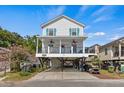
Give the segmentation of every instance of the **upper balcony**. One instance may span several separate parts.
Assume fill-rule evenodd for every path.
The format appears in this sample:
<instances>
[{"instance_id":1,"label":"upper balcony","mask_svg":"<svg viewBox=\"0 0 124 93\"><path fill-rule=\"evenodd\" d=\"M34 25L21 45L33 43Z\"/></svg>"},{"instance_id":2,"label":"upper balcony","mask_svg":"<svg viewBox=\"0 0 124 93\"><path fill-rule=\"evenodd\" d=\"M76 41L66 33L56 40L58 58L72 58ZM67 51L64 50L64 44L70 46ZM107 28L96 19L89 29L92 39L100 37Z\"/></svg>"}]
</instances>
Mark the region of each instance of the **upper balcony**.
<instances>
[{"instance_id":1,"label":"upper balcony","mask_svg":"<svg viewBox=\"0 0 124 93\"><path fill-rule=\"evenodd\" d=\"M118 46L117 44L115 48L114 46L112 50L113 52L113 59L124 59L124 45L120 43Z\"/></svg>"},{"instance_id":2,"label":"upper balcony","mask_svg":"<svg viewBox=\"0 0 124 93\"><path fill-rule=\"evenodd\" d=\"M71 37L62 37L64 36L55 37L51 36L53 37L47 36L49 37L38 37L37 40L37 46L36 53L36 57L81 57L85 56L85 57L89 55L87 53L86 55L84 51L85 45L84 47L83 40L87 39L85 38L87 37L73 37L75 36ZM42 44L43 45L39 47L39 40L40 40Z\"/></svg>"}]
</instances>

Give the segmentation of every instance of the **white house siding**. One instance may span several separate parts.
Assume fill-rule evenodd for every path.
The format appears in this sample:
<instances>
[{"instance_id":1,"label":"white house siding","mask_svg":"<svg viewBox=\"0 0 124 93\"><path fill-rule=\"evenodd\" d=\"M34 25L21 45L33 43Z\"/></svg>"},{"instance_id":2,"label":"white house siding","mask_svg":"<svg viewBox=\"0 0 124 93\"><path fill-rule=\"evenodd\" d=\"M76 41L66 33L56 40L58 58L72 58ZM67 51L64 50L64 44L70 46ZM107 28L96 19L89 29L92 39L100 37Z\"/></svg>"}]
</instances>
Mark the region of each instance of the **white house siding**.
<instances>
[{"instance_id":1,"label":"white house siding","mask_svg":"<svg viewBox=\"0 0 124 93\"><path fill-rule=\"evenodd\" d=\"M112 46L107 47L108 51L107 49L107 55L105 55L105 48L102 49L99 54L100 60L104 61L105 60L112 60L113 53L112 52Z\"/></svg>"},{"instance_id":2,"label":"white house siding","mask_svg":"<svg viewBox=\"0 0 124 93\"><path fill-rule=\"evenodd\" d=\"M83 36L83 27L75 23L70 21L65 18L63 18L59 20L55 22L54 22L51 24L50 24L47 26L43 28L42 36L46 36L46 29L49 28L56 28L56 36L69 36L69 28L79 28L80 29L79 32L79 36Z\"/></svg>"}]
</instances>

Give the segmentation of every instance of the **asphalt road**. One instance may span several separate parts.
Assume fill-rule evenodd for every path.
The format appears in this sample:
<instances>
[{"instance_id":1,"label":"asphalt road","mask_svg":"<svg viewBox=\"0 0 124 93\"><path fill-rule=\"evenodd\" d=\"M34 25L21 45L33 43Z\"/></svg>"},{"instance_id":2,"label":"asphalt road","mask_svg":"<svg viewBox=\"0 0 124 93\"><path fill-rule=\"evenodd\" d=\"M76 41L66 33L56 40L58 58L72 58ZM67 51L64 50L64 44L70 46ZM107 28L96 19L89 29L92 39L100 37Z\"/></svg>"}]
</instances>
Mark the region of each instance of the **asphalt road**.
<instances>
[{"instance_id":1,"label":"asphalt road","mask_svg":"<svg viewBox=\"0 0 124 93\"><path fill-rule=\"evenodd\" d=\"M49 81L35 81L29 82L22 84L17 85L17 86L26 87L124 87L124 80L51 80Z\"/></svg>"},{"instance_id":2,"label":"asphalt road","mask_svg":"<svg viewBox=\"0 0 124 93\"><path fill-rule=\"evenodd\" d=\"M124 87L124 80L47 80L45 81L38 80L34 81L30 81L30 82L25 81L16 83L8 82L1 84L0 82L0 86L3 87Z\"/></svg>"}]
</instances>

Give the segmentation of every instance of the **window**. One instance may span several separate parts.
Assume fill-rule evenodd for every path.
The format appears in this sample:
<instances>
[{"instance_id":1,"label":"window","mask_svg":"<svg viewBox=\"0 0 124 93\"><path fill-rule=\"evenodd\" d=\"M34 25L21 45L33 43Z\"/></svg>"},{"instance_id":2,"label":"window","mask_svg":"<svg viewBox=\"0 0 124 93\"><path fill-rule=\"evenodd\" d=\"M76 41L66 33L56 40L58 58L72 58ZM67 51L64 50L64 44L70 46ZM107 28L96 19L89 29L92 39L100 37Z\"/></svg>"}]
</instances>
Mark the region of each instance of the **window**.
<instances>
[{"instance_id":1,"label":"window","mask_svg":"<svg viewBox=\"0 0 124 93\"><path fill-rule=\"evenodd\" d=\"M56 36L56 28L50 28L48 29L47 27L46 32L47 36Z\"/></svg>"},{"instance_id":2,"label":"window","mask_svg":"<svg viewBox=\"0 0 124 93\"><path fill-rule=\"evenodd\" d=\"M76 31L72 31L72 36L76 36Z\"/></svg>"},{"instance_id":3,"label":"window","mask_svg":"<svg viewBox=\"0 0 124 93\"><path fill-rule=\"evenodd\" d=\"M108 49L106 47L105 49L105 55L109 54L108 53Z\"/></svg>"},{"instance_id":4,"label":"window","mask_svg":"<svg viewBox=\"0 0 124 93\"><path fill-rule=\"evenodd\" d=\"M79 28L71 28L69 29L70 33L70 36L78 36L79 34Z\"/></svg>"},{"instance_id":5,"label":"window","mask_svg":"<svg viewBox=\"0 0 124 93\"><path fill-rule=\"evenodd\" d=\"M55 35L53 33L53 29L49 29L48 35L51 36Z\"/></svg>"}]
</instances>

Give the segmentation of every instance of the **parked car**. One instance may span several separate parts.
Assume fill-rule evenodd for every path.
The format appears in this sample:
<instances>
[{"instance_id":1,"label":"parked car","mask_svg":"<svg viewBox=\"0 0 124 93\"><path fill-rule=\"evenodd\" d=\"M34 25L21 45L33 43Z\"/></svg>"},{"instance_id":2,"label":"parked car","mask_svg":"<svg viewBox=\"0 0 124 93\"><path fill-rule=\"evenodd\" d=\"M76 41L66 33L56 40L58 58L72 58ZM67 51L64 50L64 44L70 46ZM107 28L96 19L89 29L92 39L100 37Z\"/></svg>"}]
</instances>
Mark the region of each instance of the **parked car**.
<instances>
[{"instance_id":1,"label":"parked car","mask_svg":"<svg viewBox=\"0 0 124 93\"><path fill-rule=\"evenodd\" d=\"M89 68L89 73L94 74L100 74L100 72L99 68L91 68L90 70Z\"/></svg>"}]
</instances>

